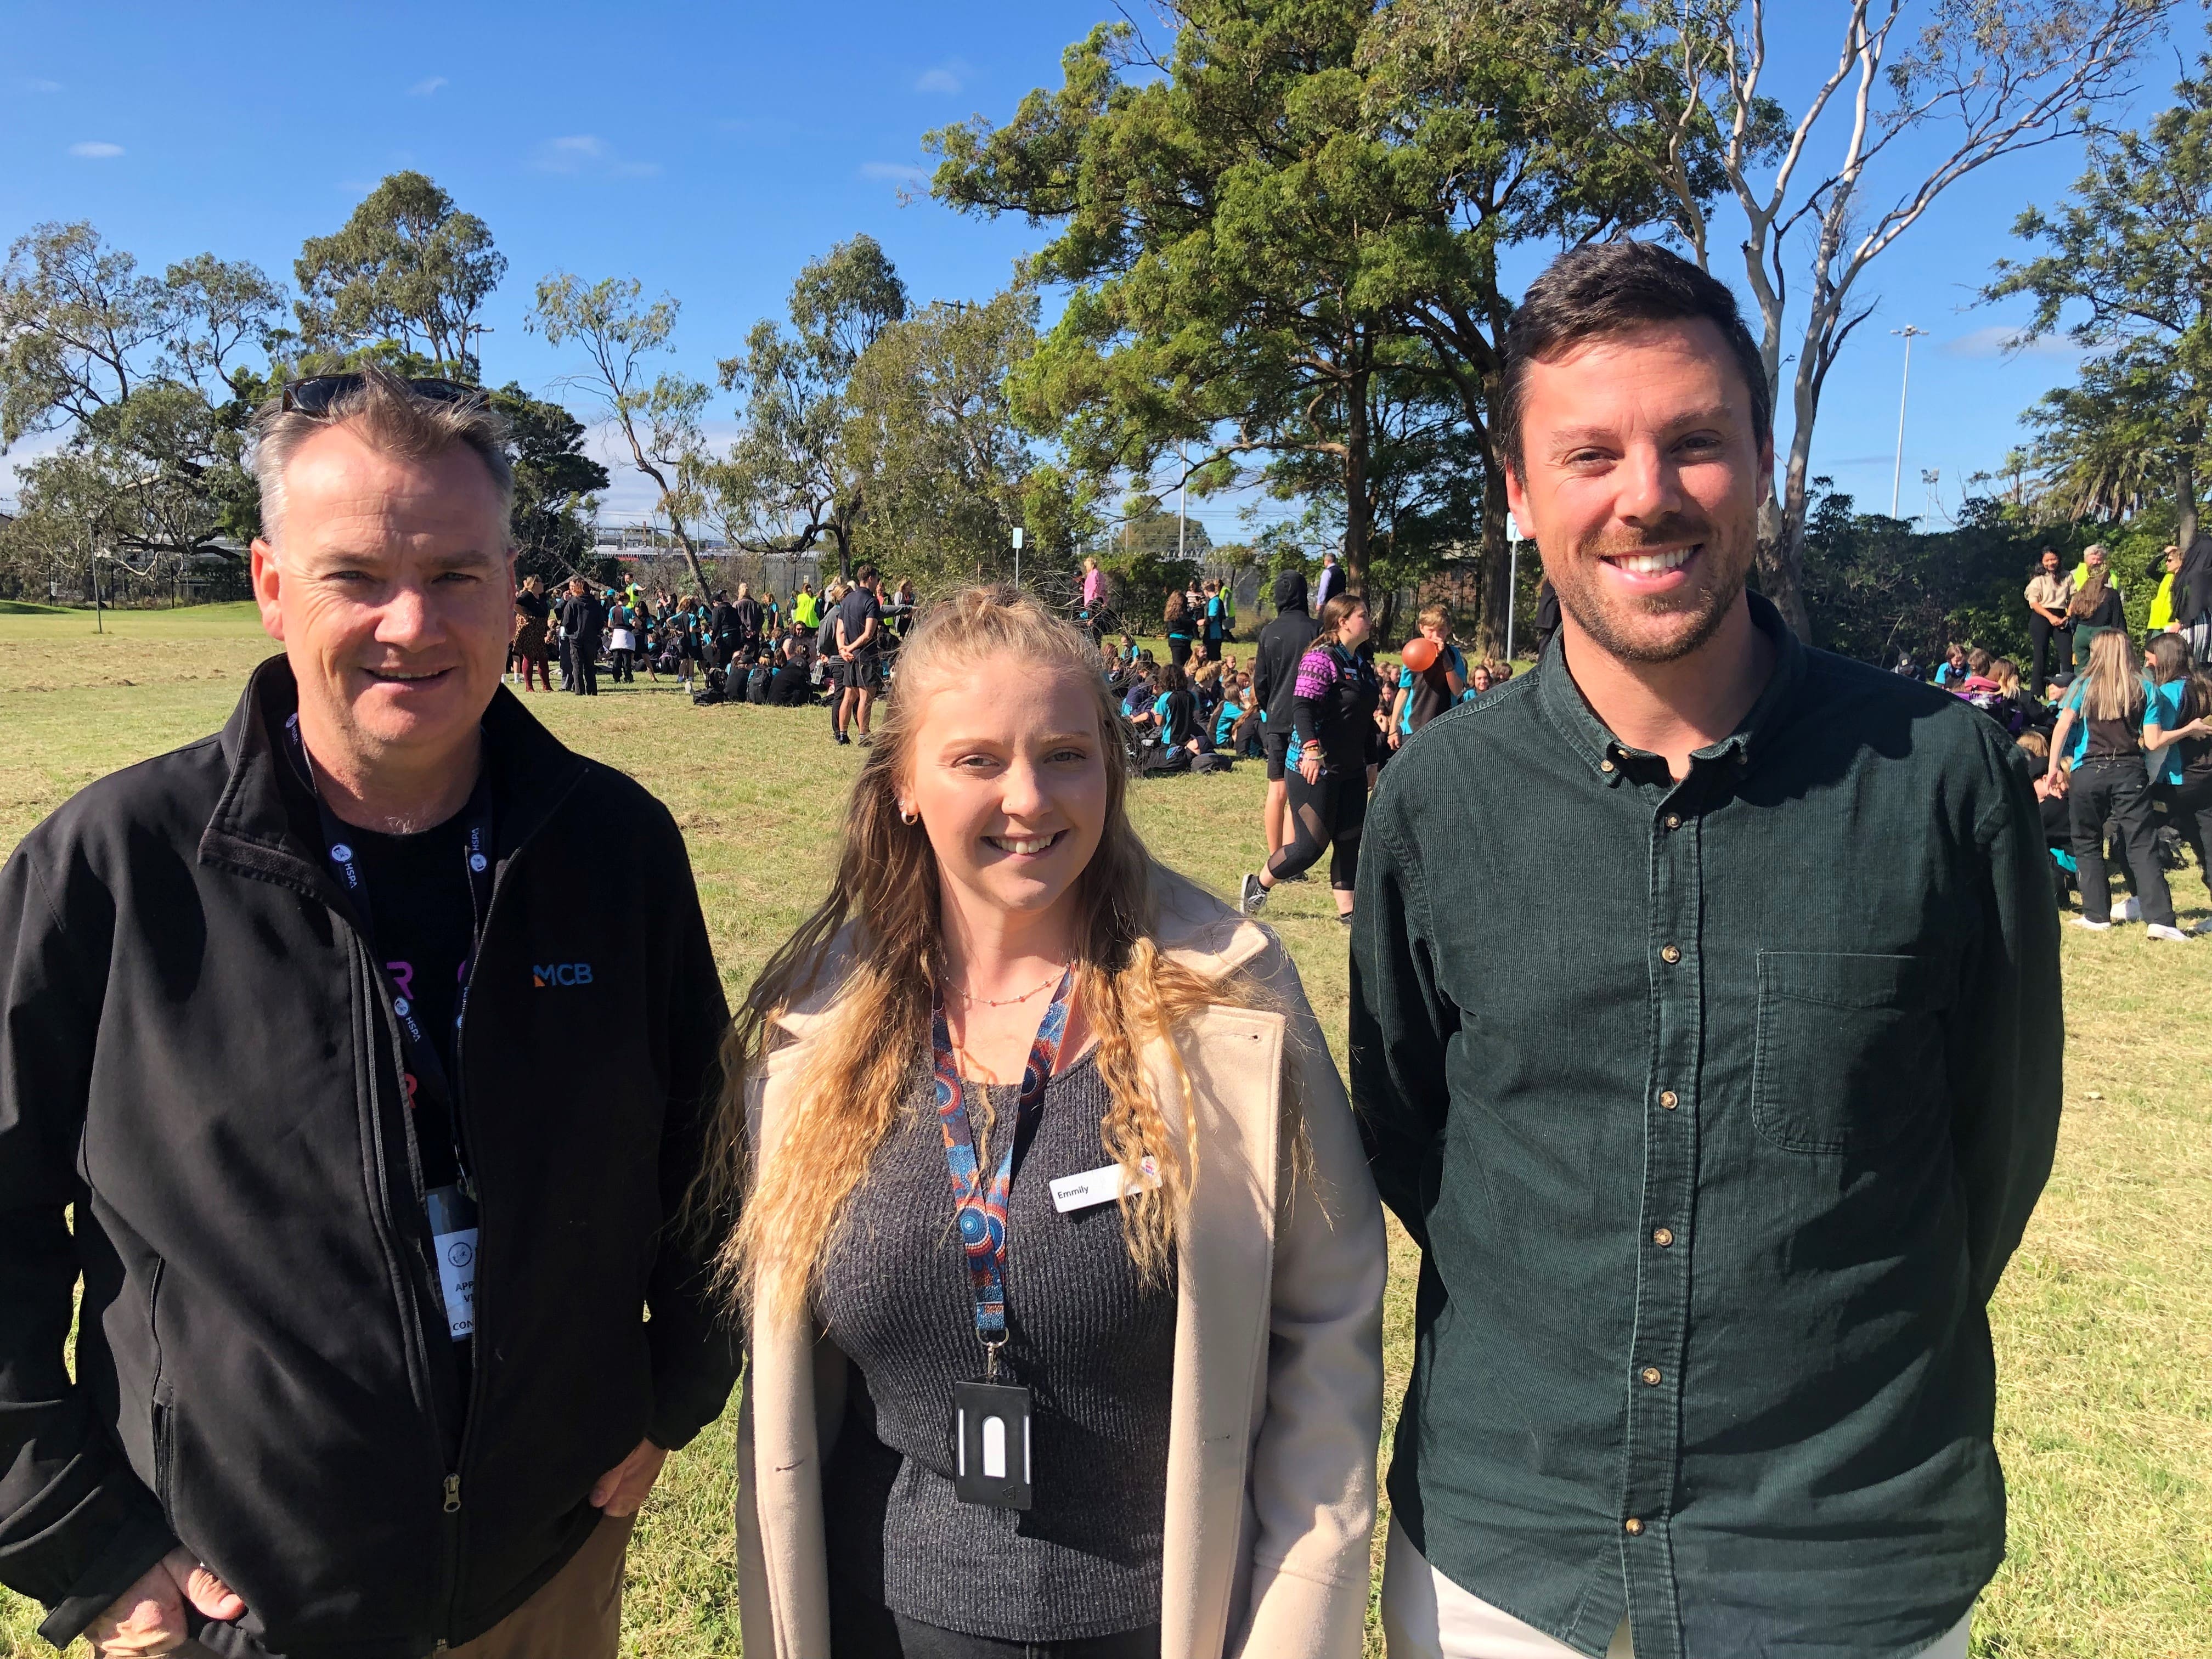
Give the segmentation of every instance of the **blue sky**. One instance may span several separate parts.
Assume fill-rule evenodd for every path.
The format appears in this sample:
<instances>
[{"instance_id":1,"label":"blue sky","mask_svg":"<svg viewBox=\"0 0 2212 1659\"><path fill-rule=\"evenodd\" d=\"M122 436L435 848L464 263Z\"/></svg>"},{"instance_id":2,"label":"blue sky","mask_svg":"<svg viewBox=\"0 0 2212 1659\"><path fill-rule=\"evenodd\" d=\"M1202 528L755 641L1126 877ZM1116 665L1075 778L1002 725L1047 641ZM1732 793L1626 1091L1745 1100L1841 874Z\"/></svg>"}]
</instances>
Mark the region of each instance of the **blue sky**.
<instances>
[{"instance_id":1,"label":"blue sky","mask_svg":"<svg viewBox=\"0 0 2212 1659\"><path fill-rule=\"evenodd\" d=\"M571 363L522 329L532 283L548 270L634 276L683 302L676 364L708 380L757 317L779 313L793 274L806 258L860 230L880 239L918 299L979 297L1002 286L1018 254L1041 238L1019 222L964 220L926 200L901 201L922 176L921 133L975 112L1002 120L1030 87L1057 83L1059 52L1112 9L1109 0L943 0L928 6L848 0L807 5L487 3L123 5L0 3L0 240L46 220L86 218L151 270L203 250L252 260L285 280L302 238L335 229L379 177L404 167L425 171L490 225L511 270L490 310L485 372L556 395ZM1971 304L2027 200L2054 201L2079 171L2069 145L1996 163L1959 185L1869 272L1862 293L1882 301L1830 378L1814 459L1869 507L1887 506L1902 347L1887 331L1910 322L1931 331L1916 344L1902 511L1926 510L1921 469L1940 469L1942 500L1954 508L1966 473L1994 467L2019 437L2018 413L2075 368L2064 349L2005 356L1997 343L2026 311ZM1776 92L1790 106L1833 50L1835 0L1790 0L1776 48ZM2144 67L2133 118L2157 109L2201 26L2185 9L2181 39ZM635 512L645 496L619 477L609 512ZM1238 533L1234 507L1207 509L1218 538ZM1716 247L1732 246L1735 222L1723 207ZM1716 271L1741 283L1730 257L1716 256Z\"/></svg>"}]
</instances>

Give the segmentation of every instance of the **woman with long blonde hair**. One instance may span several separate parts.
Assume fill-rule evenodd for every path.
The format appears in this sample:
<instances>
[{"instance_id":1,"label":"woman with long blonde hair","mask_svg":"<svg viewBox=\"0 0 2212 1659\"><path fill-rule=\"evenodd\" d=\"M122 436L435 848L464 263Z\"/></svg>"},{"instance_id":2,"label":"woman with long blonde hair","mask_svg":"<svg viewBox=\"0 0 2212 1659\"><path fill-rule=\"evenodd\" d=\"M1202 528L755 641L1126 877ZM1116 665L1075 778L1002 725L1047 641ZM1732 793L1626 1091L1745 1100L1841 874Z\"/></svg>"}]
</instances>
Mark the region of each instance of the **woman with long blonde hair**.
<instances>
[{"instance_id":1,"label":"woman with long blonde hair","mask_svg":"<svg viewBox=\"0 0 2212 1659\"><path fill-rule=\"evenodd\" d=\"M855 783L831 894L770 962L739 1012L702 1214L743 1187L743 1219L720 1253L722 1279L745 1313L750 1355L739 1443L741 1607L750 1659L874 1659L874 1656L1356 1656L1362 1644L1379 1418L1382 1225L1342 1088L1286 956L1269 933L1152 860L1126 816L1125 732L1082 633L1011 589L970 588L921 615L903 648L896 696Z\"/></svg>"},{"instance_id":2,"label":"woman with long blonde hair","mask_svg":"<svg viewBox=\"0 0 2212 1659\"><path fill-rule=\"evenodd\" d=\"M2155 823L2142 741L2148 697L2136 654L2124 629L2115 626L2097 634L2092 645L2087 672L2069 688L2052 736L2052 754L2077 753L2074 764L2056 786L2069 799L2073 847L2081 891L2081 913L2075 925L2102 932L2113 924L2104 838L2106 822L2116 823L2136 893L2136 908L2151 939L2179 943L2189 938L2176 925L2176 912L2155 849ZM2086 728L2086 742L2069 749L2077 720Z\"/></svg>"}]
</instances>

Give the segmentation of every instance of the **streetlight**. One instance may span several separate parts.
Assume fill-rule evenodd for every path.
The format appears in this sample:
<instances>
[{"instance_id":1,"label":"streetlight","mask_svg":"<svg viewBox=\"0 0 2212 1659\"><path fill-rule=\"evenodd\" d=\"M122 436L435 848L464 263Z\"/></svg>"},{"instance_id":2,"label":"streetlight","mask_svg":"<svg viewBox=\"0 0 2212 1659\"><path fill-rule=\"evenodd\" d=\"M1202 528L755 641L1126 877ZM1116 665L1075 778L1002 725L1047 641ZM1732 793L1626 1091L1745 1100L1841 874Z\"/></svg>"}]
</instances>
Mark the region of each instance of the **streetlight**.
<instances>
[{"instance_id":1,"label":"streetlight","mask_svg":"<svg viewBox=\"0 0 2212 1659\"><path fill-rule=\"evenodd\" d=\"M1895 465L1893 470L1891 516L1893 520L1898 514L1903 442L1905 431L1906 398L1909 392L1910 356L1911 342L1914 337L1925 336L1929 331L1908 324L1904 328L1889 331L1905 340L1905 355Z\"/></svg>"}]
</instances>

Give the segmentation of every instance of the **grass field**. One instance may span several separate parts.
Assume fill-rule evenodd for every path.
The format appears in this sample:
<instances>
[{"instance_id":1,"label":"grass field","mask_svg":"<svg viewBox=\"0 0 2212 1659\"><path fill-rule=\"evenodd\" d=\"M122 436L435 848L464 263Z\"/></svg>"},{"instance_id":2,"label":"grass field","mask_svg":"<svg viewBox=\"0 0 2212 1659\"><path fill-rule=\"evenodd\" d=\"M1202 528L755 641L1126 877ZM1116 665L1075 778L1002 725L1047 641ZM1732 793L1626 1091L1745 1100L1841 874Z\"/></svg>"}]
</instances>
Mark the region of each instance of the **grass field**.
<instances>
[{"instance_id":1,"label":"grass field","mask_svg":"<svg viewBox=\"0 0 2212 1659\"><path fill-rule=\"evenodd\" d=\"M2130 927L2100 936L2065 930L2069 1052L2064 1127L2055 1176L1992 1310L2000 1364L1999 1443L2011 1480L2011 1558L1983 1600L1973 1640L1978 1659L2202 1659L2212 1644L2212 942L2157 948ZM686 831L723 975L732 998L821 891L855 750L831 748L819 712L692 708L672 690L640 688L585 700L541 695L532 704L565 742L633 773L666 801ZM0 852L86 781L217 728L269 646L247 605L114 616L97 637L88 613L0 613ZM632 1553L624 1651L654 1659L697 1659L737 1653L729 1420L675 1458L642 1519ZM1258 767L1224 777L1146 782L1133 791L1139 828L1165 861L1225 893L1260 854ZM1344 939L1322 885L1284 888L1267 915L1297 957L1323 1025L1341 1054L1346 990ZM1393 1411L1408 1364L1411 1259L1395 1227L1394 1279L1385 1316ZM34 1609L0 1590L0 1633L10 1659L40 1652ZM1554 907L1571 896L1529 896L1529 927L1582 925ZM2206 891L2193 871L2176 884L2185 922L2207 910Z\"/></svg>"}]
</instances>

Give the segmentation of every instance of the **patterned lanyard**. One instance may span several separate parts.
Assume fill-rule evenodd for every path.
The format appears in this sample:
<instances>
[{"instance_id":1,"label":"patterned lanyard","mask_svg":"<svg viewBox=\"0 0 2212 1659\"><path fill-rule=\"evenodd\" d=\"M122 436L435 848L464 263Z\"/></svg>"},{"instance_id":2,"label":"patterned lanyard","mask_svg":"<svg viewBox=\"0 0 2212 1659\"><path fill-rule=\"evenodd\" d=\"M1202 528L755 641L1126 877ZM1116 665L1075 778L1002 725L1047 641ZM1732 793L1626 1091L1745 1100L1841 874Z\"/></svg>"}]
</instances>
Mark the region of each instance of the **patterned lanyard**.
<instances>
[{"instance_id":1,"label":"patterned lanyard","mask_svg":"<svg viewBox=\"0 0 2212 1659\"><path fill-rule=\"evenodd\" d=\"M1057 1068L1066 1026L1075 970L1069 965L1042 1020L1024 1073L1015 1119L996 1169L986 1186L978 1164L958 1067L953 1057L941 985L933 995L933 1027L934 1087L960 1235L967 1256L975 1306L975 1329L995 1370L996 1351L1006 1340L1004 1269L1006 1252L1007 1207L1015 1152L1041 1112L1047 1084Z\"/></svg>"}]
</instances>

